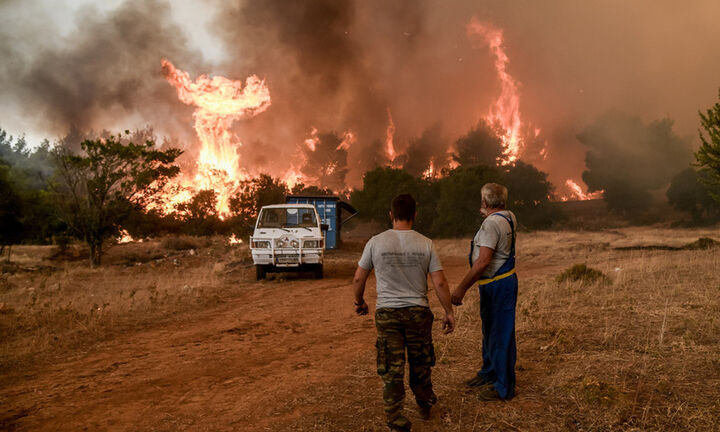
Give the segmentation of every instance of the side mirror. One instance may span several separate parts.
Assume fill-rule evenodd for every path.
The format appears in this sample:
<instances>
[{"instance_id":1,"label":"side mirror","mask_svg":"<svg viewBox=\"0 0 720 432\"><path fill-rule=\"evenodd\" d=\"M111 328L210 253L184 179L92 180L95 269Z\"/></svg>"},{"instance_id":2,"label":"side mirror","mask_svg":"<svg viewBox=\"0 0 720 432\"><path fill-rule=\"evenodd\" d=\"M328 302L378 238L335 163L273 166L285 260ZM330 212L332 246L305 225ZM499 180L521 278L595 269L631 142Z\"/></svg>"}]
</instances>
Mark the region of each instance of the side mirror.
<instances>
[{"instance_id":1,"label":"side mirror","mask_svg":"<svg viewBox=\"0 0 720 432\"><path fill-rule=\"evenodd\" d=\"M321 231L328 231L329 229L329 225L327 224L321 224L320 227L321 227Z\"/></svg>"}]
</instances>

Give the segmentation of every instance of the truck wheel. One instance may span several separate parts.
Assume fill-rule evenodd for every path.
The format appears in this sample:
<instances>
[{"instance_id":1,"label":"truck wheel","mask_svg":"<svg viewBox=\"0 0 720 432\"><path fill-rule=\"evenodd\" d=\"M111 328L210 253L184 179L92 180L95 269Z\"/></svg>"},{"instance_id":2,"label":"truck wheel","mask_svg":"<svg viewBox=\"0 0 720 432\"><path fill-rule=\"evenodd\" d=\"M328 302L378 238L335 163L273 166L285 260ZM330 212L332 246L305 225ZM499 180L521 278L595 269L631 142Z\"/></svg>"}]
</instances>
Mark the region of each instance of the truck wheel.
<instances>
[{"instance_id":1,"label":"truck wheel","mask_svg":"<svg viewBox=\"0 0 720 432\"><path fill-rule=\"evenodd\" d=\"M317 264L315 267L314 271L314 275L315 279L322 279L323 277L323 264Z\"/></svg>"},{"instance_id":2,"label":"truck wheel","mask_svg":"<svg viewBox=\"0 0 720 432\"><path fill-rule=\"evenodd\" d=\"M263 265L256 265L256 280L262 280L266 278L266 272L267 274L266 267Z\"/></svg>"}]
</instances>

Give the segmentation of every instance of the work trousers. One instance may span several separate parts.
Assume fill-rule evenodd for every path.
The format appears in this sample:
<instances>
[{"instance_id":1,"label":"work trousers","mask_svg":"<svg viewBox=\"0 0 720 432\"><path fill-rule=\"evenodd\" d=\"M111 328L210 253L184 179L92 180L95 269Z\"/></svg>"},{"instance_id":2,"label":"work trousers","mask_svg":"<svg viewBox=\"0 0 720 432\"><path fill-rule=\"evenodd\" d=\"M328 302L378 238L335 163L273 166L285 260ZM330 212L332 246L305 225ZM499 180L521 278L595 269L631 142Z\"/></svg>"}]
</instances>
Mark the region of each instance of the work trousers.
<instances>
[{"instance_id":1,"label":"work trousers","mask_svg":"<svg viewBox=\"0 0 720 432\"><path fill-rule=\"evenodd\" d=\"M410 421L402 415L405 392L404 384L405 352L407 350L410 377L409 382L417 403L422 406L433 405L437 400L432 388L431 377L431 369L436 363L431 331L434 317L429 307L414 307L400 308L380 308L376 310L375 317L377 332L377 371L383 381L383 397L388 426L394 431L403 431L410 430Z\"/></svg>"},{"instance_id":2,"label":"work trousers","mask_svg":"<svg viewBox=\"0 0 720 432\"><path fill-rule=\"evenodd\" d=\"M516 344L515 335L515 317L518 289L517 276L514 275L480 286L480 311L482 322L482 369L476 374L489 383L493 383L495 389L502 399L510 399L514 396L515 384Z\"/></svg>"}]
</instances>

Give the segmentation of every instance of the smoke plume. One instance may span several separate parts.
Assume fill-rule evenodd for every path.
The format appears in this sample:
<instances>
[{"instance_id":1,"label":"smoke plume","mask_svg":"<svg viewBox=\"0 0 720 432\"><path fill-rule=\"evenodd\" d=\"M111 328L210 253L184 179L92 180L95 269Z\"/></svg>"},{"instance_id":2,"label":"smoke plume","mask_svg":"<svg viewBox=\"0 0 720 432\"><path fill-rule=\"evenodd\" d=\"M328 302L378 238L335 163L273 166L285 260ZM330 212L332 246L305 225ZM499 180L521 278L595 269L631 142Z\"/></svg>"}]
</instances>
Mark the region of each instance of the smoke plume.
<instances>
[{"instance_id":1,"label":"smoke plume","mask_svg":"<svg viewBox=\"0 0 720 432\"><path fill-rule=\"evenodd\" d=\"M273 104L263 114L234 123L233 131L244 144L238 148L240 164L251 164L254 171L280 176L290 169L309 172L304 163L341 162L344 156L328 146L329 155L311 155L304 144L314 133L355 137L347 149L345 185L358 186L365 171L389 160L386 143L392 117L392 146L409 170L422 173L430 164L449 163L466 144L502 92L491 48L468 37L467 28L473 17L502 30L507 72L517 84L526 146L520 160L534 162L559 186L569 177L581 181L587 149L576 136L611 108L626 112L648 123L666 116L674 120L677 135L692 135L698 126L697 110L712 103L720 86L720 29L714 21L720 14L720 2L699 0L691 6L670 0L642 0L631 2L496 2L408 0L389 2L375 0L227 1L208 3L216 15L209 29L224 43L225 60L213 64L191 48L183 29L172 19L168 0L126 0L113 10L86 7L74 16L75 29L62 33L37 19L29 26L22 17L51 15L41 3L10 1L1 6L15 16L0 28L1 90L48 135L64 134L73 124L81 129L132 129L152 123L159 135L171 135L190 146L198 144L192 129L192 108L183 104L161 75L160 60L165 57L194 78L201 74L220 75L239 81L255 73L269 86ZM483 159L496 150L488 146L480 154ZM620 145L630 149L637 141L629 140Z\"/></svg>"}]
</instances>

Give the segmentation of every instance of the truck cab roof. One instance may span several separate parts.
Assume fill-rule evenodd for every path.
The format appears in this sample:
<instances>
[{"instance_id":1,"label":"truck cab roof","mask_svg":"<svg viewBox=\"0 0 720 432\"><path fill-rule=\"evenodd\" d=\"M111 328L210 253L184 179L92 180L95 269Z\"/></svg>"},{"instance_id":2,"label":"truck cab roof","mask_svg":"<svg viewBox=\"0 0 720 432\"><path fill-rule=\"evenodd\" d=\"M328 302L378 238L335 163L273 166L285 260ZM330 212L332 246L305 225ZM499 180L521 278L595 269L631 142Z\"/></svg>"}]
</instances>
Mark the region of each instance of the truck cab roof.
<instances>
[{"instance_id":1,"label":"truck cab roof","mask_svg":"<svg viewBox=\"0 0 720 432\"><path fill-rule=\"evenodd\" d=\"M275 204L271 205L267 205L262 207L263 209L266 208L315 208L314 205L310 204Z\"/></svg>"}]
</instances>

